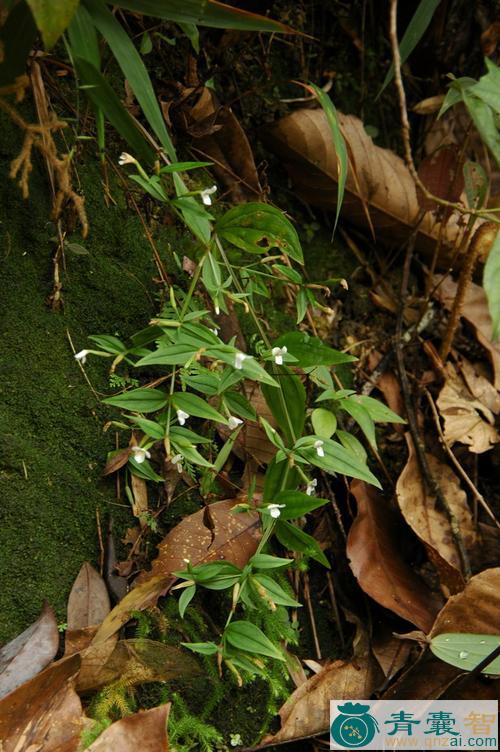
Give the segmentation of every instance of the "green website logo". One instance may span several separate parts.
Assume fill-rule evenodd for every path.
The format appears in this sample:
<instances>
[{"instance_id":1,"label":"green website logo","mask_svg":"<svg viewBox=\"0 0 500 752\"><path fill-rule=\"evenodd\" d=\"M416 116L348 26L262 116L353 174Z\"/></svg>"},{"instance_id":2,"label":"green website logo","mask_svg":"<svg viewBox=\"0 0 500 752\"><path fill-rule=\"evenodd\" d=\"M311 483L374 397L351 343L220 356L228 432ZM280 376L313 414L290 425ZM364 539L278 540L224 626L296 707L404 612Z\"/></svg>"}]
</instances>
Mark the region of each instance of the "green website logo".
<instances>
[{"instance_id":1,"label":"green website logo","mask_svg":"<svg viewBox=\"0 0 500 752\"><path fill-rule=\"evenodd\" d=\"M379 729L377 721L373 716L369 714L370 705L349 702L342 705L336 706L339 713L332 723L330 729L332 740L343 747L351 749L360 748L370 743Z\"/></svg>"}]
</instances>

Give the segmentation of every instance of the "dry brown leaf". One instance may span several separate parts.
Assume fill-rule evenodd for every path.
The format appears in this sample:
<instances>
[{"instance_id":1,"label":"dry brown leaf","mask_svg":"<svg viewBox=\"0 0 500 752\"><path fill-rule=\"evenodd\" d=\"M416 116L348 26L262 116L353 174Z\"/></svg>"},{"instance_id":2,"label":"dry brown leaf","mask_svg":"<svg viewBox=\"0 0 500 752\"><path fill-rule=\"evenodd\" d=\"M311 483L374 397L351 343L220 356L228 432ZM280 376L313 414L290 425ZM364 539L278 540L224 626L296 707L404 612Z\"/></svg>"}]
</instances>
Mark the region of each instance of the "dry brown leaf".
<instances>
[{"instance_id":1,"label":"dry brown leaf","mask_svg":"<svg viewBox=\"0 0 500 752\"><path fill-rule=\"evenodd\" d=\"M49 606L45 604L39 619L19 635L0 649L0 698L5 696L35 676L47 666L53 659L57 652L59 644L59 634L54 613Z\"/></svg>"},{"instance_id":2,"label":"dry brown leaf","mask_svg":"<svg viewBox=\"0 0 500 752\"><path fill-rule=\"evenodd\" d=\"M436 658L428 649L422 653L414 664L407 669L387 691L383 694L382 698L390 700L394 699L407 700L418 698L420 700L437 699L445 693L461 673L459 669Z\"/></svg>"},{"instance_id":3,"label":"dry brown leaf","mask_svg":"<svg viewBox=\"0 0 500 752\"><path fill-rule=\"evenodd\" d=\"M233 446L233 452L242 460L250 459L255 461L258 466L267 465L275 456L277 449L270 441L259 423L251 420L245 420ZM258 383L245 381L244 386L244 395L249 401L259 417L263 417L272 427L276 429L276 421L266 402ZM226 441L232 431L222 424L218 424L217 428L221 438Z\"/></svg>"},{"instance_id":4,"label":"dry brown leaf","mask_svg":"<svg viewBox=\"0 0 500 752\"><path fill-rule=\"evenodd\" d=\"M138 752L168 752L167 720L170 709L170 703L144 711L139 712L121 719L110 726L87 748L87 752Z\"/></svg>"},{"instance_id":5,"label":"dry brown leaf","mask_svg":"<svg viewBox=\"0 0 500 752\"><path fill-rule=\"evenodd\" d=\"M410 565L405 562L397 545L399 535L396 520L380 494L374 489L361 481L356 480L351 483L351 492L357 501L358 514L349 532L347 543L347 552L351 568L362 589L379 603L413 624L426 631L430 629L439 607L435 596L416 575Z\"/></svg>"},{"instance_id":6,"label":"dry brown leaf","mask_svg":"<svg viewBox=\"0 0 500 752\"><path fill-rule=\"evenodd\" d=\"M380 670L372 657L368 656L348 662L339 660L329 664L294 691L280 710L281 728L275 735L266 737L259 748L286 741L305 738L327 731L329 726L330 699L361 699L370 697L381 677Z\"/></svg>"},{"instance_id":7,"label":"dry brown leaf","mask_svg":"<svg viewBox=\"0 0 500 752\"><path fill-rule=\"evenodd\" d=\"M431 154L425 157L419 166L418 173L420 179L429 192L439 198L452 202L458 201L464 188L464 180L462 166L463 156L461 157L461 150L455 145L444 145ZM426 211L434 211L438 208L438 204L430 198L426 198L420 189L417 189L419 204Z\"/></svg>"},{"instance_id":8,"label":"dry brown leaf","mask_svg":"<svg viewBox=\"0 0 500 752\"><path fill-rule=\"evenodd\" d=\"M378 237L391 245L399 245L408 239L420 211L414 181L402 159L392 152L374 145L359 119L338 113L341 128L348 147L350 161L342 210L344 216L357 225L371 230L372 225ZM281 158L292 179L299 194L308 203L328 209L334 209L337 199L337 161L330 128L323 111L318 109L300 109L282 119L264 135L264 139ZM431 256L441 225L432 212L427 212L419 226L416 246ZM455 248L464 229L458 218L453 214L443 231L443 245Z\"/></svg>"},{"instance_id":9,"label":"dry brown leaf","mask_svg":"<svg viewBox=\"0 0 500 752\"><path fill-rule=\"evenodd\" d=\"M36 676L23 684L0 701L0 739L3 743L2 752L76 752L79 745L82 722L82 709L80 699L71 685L81 663L77 655L54 663Z\"/></svg>"},{"instance_id":10,"label":"dry brown leaf","mask_svg":"<svg viewBox=\"0 0 500 752\"><path fill-rule=\"evenodd\" d=\"M135 517L139 519L139 522L142 528L147 524L145 515L148 511L148 500L147 485L145 480L136 476L132 472L131 477L131 483L133 499L132 507L132 511Z\"/></svg>"},{"instance_id":11,"label":"dry brown leaf","mask_svg":"<svg viewBox=\"0 0 500 752\"><path fill-rule=\"evenodd\" d=\"M97 571L87 562L82 565L74 583L68 599L67 614L67 620L68 630L79 629L100 624L110 611L110 599L104 581Z\"/></svg>"},{"instance_id":12,"label":"dry brown leaf","mask_svg":"<svg viewBox=\"0 0 500 752\"><path fill-rule=\"evenodd\" d=\"M105 476L116 472L127 463L130 455L130 448L120 450L113 455L106 464L103 471L103 476Z\"/></svg>"},{"instance_id":13,"label":"dry brown leaf","mask_svg":"<svg viewBox=\"0 0 500 752\"><path fill-rule=\"evenodd\" d=\"M500 342L492 343L492 322L484 289L475 283L471 283L467 289L461 315L474 329L478 341L487 351L493 367L495 388L500 392ZM440 283L433 295L447 310L451 310L457 291L457 285L448 275L441 283L441 278L435 276L434 284Z\"/></svg>"},{"instance_id":14,"label":"dry brown leaf","mask_svg":"<svg viewBox=\"0 0 500 752\"><path fill-rule=\"evenodd\" d=\"M500 436L494 425L494 416L490 409L471 395L465 383L449 362L445 367L446 381L440 393L436 403L440 414L444 421L443 431L446 442L451 447L456 441L468 445L471 452L478 454L490 450L495 443L500 442Z\"/></svg>"},{"instance_id":15,"label":"dry brown leaf","mask_svg":"<svg viewBox=\"0 0 500 752\"><path fill-rule=\"evenodd\" d=\"M185 569L185 559L189 560L193 566L218 559L224 559L240 567L245 566L250 557L254 554L261 536L259 515L255 512L240 513L231 511L235 504L235 500L225 500L211 504L208 508L210 512L210 529L206 523L206 513L204 508L185 518L172 530L167 535L158 546L159 555L152 563L151 571L142 573L135 582L140 586L159 576L169 576L173 582L172 572Z\"/></svg>"},{"instance_id":16,"label":"dry brown leaf","mask_svg":"<svg viewBox=\"0 0 500 752\"><path fill-rule=\"evenodd\" d=\"M457 364L461 374L466 384L472 395L495 415L500 414L500 394L486 377L479 373L472 363L461 356Z\"/></svg>"},{"instance_id":17,"label":"dry brown leaf","mask_svg":"<svg viewBox=\"0 0 500 752\"><path fill-rule=\"evenodd\" d=\"M386 629L383 633L378 635L372 642L372 651L386 678L390 680L407 664L413 645L411 641L397 638Z\"/></svg>"},{"instance_id":18,"label":"dry brown leaf","mask_svg":"<svg viewBox=\"0 0 500 752\"><path fill-rule=\"evenodd\" d=\"M484 570L470 579L462 592L451 597L439 613L429 635L431 639L437 635L448 632L496 635L500 634L500 567Z\"/></svg>"},{"instance_id":19,"label":"dry brown leaf","mask_svg":"<svg viewBox=\"0 0 500 752\"><path fill-rule=\"evenodd\" d=\"M110 642L94 646L82 658L82 664L76 687L80 693L98 689L119 679L127 687L153 682L164 682L183 677L191 677L200 673L200 668L194 657L178 648L156 641L144 638L135 638L118 641L112 645L111 651L102 649Z\"/></svg>"},{"instance_id":20,"label":"dry brown leaf","mask_svg":"<svg viewBox=\"0 0 500 752\"><path fill-rule=\"evenodd\" d=\"M409 433L405 435L409 454L407 462L397 482L396 495L400 509L406 521L415 533L423 542L430 560L437 569L442 584L452 593L462 591L464 584L460 554L452 535L449 519L445 510L441 509L435 497L430 494L422 477L414 444ZM472 515L468 506L466 493L462 489L458 479L449 466L430 454L426 454L429 467L458 523L465 547L469 549L474 545L476 538Z\"/></svg>"}]
</instances>

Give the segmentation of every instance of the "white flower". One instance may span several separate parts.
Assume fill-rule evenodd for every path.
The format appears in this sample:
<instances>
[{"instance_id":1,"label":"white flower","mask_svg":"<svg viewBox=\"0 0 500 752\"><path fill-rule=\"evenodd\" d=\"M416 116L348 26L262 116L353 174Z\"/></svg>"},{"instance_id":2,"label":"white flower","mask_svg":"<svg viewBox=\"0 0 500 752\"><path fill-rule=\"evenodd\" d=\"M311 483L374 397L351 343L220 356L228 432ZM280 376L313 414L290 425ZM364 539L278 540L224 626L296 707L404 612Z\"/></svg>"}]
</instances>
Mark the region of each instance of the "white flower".
<instances>
[{"instance_id":1,"label":"white flower","mask_svg":"<svg viewBox=\"0 0 500 752\"><path fill-rule=\"evenodd\" d=\"M208 206L212 204L212 202L211 195L215 193L217 189L216 185L214 185L210 188L205 189L200 192L200 193L203 204Z\"/></svg>"},{"instance_id":2,"label":"white flower","mask_svg":"<svg viewBox=\"0 0 500 752\"><path fill-rule=\"evenodd\" d=\"M236 352L235 357L234 367L237 371L242 369L243 361L249 357L246 354L241 352Z\"/></svg>"},{"instance_id":3,"label":"white flower","mask_svg":"<svg viewBox=\"0 0 500 752\"><path fill-rule=\"evenodd\" d=\"M322 440L318 440L314 442L314 447L316 450L318 457L324 457L325 455L323 447L324 443Z\"/></svg>"},{"instance_id":4,"label":"white flower","mask_svg":"<svg viewBox=\"0 0 500 752\"><path fill-rule=\"evenodd\" d=\"M175 465L177 470L179 474L182 473L182 463L183 457L180 453L170 458L171 465Z\"/></svg>"},{"instance_id":5,"label":"white flower","mask_svg":"<svg viewBox=\"0 0 500 752\"><path fill-rule=\"evenodd\" d=\"M128 164L136 164L137 160L131 155L125 152L123 152L120 156L118 162L118 164L122 166Z\"/></svg>"},{"instance_id":6,"label":"white flower","mask_svg":"<svg viewBox=\"0 0 500 752\"><path fill-rule=\"evenodd\" d=\"M218 316L220 313L220 308L218 304L215 304L215 314Z\"/></svg>"},{"instance_id":7,"label":"white flower","mask_svg":"<svg viewBox=\"0 0 500 752\"><path fill-rule=\"evenodd\" d=\"M188 418L190 417L188 413L178 408L177 413L177 418L179 422L180 425L183 426Z\"/></svg>"},{"instance_id":8,"label":"white flower","mask_svg":"<svg viewBox=\"0 0 500 752\"><path fill-rule=\"evenodd\" d=\"M244 422L240 419L236 417L231 415L228 420L228 427L232 430L236 429L237 427L243 423Z\"/></svg>"},{"instance_id":9,"label":"white flower","mask_svg":"<svg viewBox=\"0 0 500 752\"><path fill-rule=\"evenodd\" d=\"M129 448L133 454L133 457L138 464L140 464L144 462L146 458L150 459L151 455L150 452L144 448L137 445L135 445Z\"/></svg>"},{"instance_id":10,"label":"white flower","mask_svg":"<svg viewBox=\"0 0 500 752\"><path fill-rule=\"evenodd\" d=\"M312 480L307 483L306 494L309 496L314 495L316 487L317 487L317 478Z\"/></svg>"},{"instance_id":11,"label":"white flower","mask_svg":"<svg viewBox=\"0 0 500 752\"><path fill-rule=\"evenodd\" d=\"M279 518L280 514L281 514L280 509L285 508L285 504L276 504L272 503L267 506L267 509L272 517L276 519Z\"/></svg>"},{"instance_id":12,"label":"white flower","mask_svg":"<svg viewBox=\"0 0 500 752\"><path fill-rule=\"evenodd\" d=\"M74 358L84 364L86 363L87 356L90 352L88 350L84 349L74 355Z\"/></svg>"},{"instance_id":13,"label":"white flower","mask_svg":"<svg viewBox=\"0 0 500 752\"><path fill-rule=\"evenodd\" d=\"M272 356L274 357L276 365L282 365L283 363L283 357L287 352L287 348L288 347L285 346L281 347L276 347L272 348Z\"/></svg>"},{"instance_id":14,"label":"white flower","mask_svg":"<svg viewBox=\"0 0 500 752\"><path fill-rule=\"evenodd\" d=\"M219 336L218 335L219 330L216 328L211 328L210 330L215 336Z\"/></svg>"}]
</instances>

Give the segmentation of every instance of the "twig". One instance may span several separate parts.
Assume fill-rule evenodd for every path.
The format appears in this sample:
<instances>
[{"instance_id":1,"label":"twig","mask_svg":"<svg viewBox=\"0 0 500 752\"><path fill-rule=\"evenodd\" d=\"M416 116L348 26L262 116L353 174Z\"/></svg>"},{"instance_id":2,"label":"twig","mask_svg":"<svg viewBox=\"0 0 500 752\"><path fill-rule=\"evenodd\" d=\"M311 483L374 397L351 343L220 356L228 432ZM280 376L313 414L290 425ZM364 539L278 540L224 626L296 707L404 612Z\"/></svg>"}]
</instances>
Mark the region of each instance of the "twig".
<instances>
[{"instance_id":1,"label":"twig","mask_svg":"<svg viewBox=\"0 0 500 752\"><path fill-rule=\"evenodd\" d=\"M99 565L99 572L102 578L104 570L104 556L105 554L102 533L100 515L99 509L97 506L96 511L96 521L97 531L99 543L100 552Z\"/></svg>"},{"instance_id":2,"label":"twig","mask_svg":"<svg viewBox=\"0 0 500 752\"><path fill-rule=\"evenodd\" d=\"M456 294L450 314L447 327L440 351L441 361L445 362L449 354L462 311L464 301L467 292L469 288L475 266L480 253L488 245L492 244L499 228L495 223L487 222L476 229L471 241L460 274Z\"/></svg>"},{"instance_id":3,"label":"twig","mask_svg":"<svg viewBox=\"0 0 500 752\"><path fill-rule=\"evenodd\" d=\"M486 501L453 453L448 445L441 427L439 415L434 401L428 389L424 387L424 391L430 406L438 433L443 447L449 458L460 476L472 493L475 501L479 502L488 515L500 530L500 524Z\"/></svg>"},{"instance_id":4,"label":"twig","mask_svg":"<svg viewBox=\"0 0 500 752\"><path fill-rule=\"evenodd\" d=\"M471 575L471 568L469 558L462 537L457 519L433 474L428 463L425 451L425 446L420 437L415 411L412 401L409 381L406 371L402 346L404 304L407 293L410 267L416 238L415 231L409 241L404 263L399 307L394 345L405 408L407 414L409 430L414 444L421 475L430 493L438 500L448 517L453 538L461 559L465 578L469 579Z\"/></svg>"},{"instance_id":5,"label":"twig","mask_svg":"<svg viewBox=\"0 0 500 752\"><path fill-rule=\"evenodd\" d=\"M327 571L327 582L332 608L334 614L341 643L342 649L343 651L345 648L345 640L339 611L336 596L333 580L332 576L330 571Z\"/></svg>"},{"instance_id":6,"label":"twig","mask_svg":"<svg viewBox=\"0 0 500 752\"><path fill-rule=\"evenodd\" d=\"M318 637L315 619L310 596L309 579L307 572L305 572L303 576L303 593L306 603L308 611L316 654L318 660L322 660L322 655Z\"/></svg>"}]
</instances>

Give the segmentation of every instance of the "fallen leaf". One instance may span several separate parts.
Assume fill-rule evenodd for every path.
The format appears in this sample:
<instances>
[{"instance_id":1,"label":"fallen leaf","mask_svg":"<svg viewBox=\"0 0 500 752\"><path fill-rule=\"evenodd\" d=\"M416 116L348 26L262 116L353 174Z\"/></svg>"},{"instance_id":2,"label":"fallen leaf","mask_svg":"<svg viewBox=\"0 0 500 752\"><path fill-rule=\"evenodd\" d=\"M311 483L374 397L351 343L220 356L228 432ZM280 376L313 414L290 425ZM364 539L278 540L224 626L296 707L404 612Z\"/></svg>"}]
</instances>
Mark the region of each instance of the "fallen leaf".
<instances>
[{"instance_id":1,"label":"fallen leaf","mask_svg":"<svg viewBox=\"0 0 500 752\"><path fill-rule=\"evenodd\" d=\"M452 202L458 202L464 188L464 181L462 165L461 149L455 145L445 145L440 147L434 152L423 159L419 166L418 173L420 179L429 192L439 198ZM417 194L421 208L427 211L436 211L438 204L430 198L426 198L418 187Z\"/></svg>"},{"instance_id":2,"label":"fallen leaf","mask_svg":"<svg viewBox=\"0 0 500 752\"><path fill-rule=\"evenodd\" d=\"M462 317L473 327L478 341L487 351L491 361L494 373L494 386L500 392L500 342L492 343L492 322L484 289L480 286L471 282L467 289L461 313ZM457 291L457 284L448 276L443 280L436 275L433 280L435 285L439 284L433 295L447 310L451 310Z\"/></svg>"},{"instance_id":3,"label":"fallen leaf","mask_svg":"<svg viewBox=\"0 0 500 752\"><path fill-rule=\"evenodd\" d=\"M382 699L412 700L416 698L420 700L437 699L442 696L460 675L460 670L435 658L429 650L425 650L413 665L408 668L386 691L382 696Z\"/></svg>"},{"instance_id":4,"label":"fallen leaf","mask_svg":"<svg viewBox=\"0 0 500 752\"><path fill-rule=\"evenodd\" d=\"M445 367L446 380L436 402L440 414L444 422L443 432L446 442L450 446L457 442L468 445L471 452L478 454L490 450L495 443L500 442L500 435L495 428L493 414L490 409L471 395L465 383L451 364L447 363Z\"/></svg>"},{"instance_id":5,"label":"fallen leaf","mask_svg":"<svg viewBox=\"0 0 500 752\"><path fill-rule=\"evenodd\" d=\"M192 566L218 559L224 559L240 567L244 566L255 552L261 536L260 516L255 512L231 512L235 504L235 499L214 502L209 506L212 530L204 524L205 514L204 508L182 520L176 527L172 529L158 546L159 555L152 563L151 571L142 573L135 582L140 586L155 578L168 576L173 583L172 572L185 569L185 559L189 560Z\"/></svg>"},{"instance_id":6,"label":"fallen leaf","mask_svg":"<svg viewBox=\"0 0 500 752\"><path fill-rule=\"evenodd\" d=\"M142 573L136 580L133 588L115 607L103 622L94 639L93 644L104 642L128 621L132 611L141 610L155 604L160 596L166 594L175 582L172 572L185 569L185 559L190 559L192 566L217 559L224 559L242 568L255 552L260 538L260 518L256 512L240 513L232 513L231 509L235 504L235 500L225 500L209 505L215 529L212 533L203 523L204 508L183 519L176 527L171 530L159 545L159 555L152 563L151 571Z\"/></svg>"},{"instance_id":7,"label":"fallen leaf","mask_svg":"<svg viewBox=\"0 0 500 752\"><path fill-rule=\"evenodd\" d=\"M479 373L472 363L463 357L458 358L457 365L462 377L471 393L478 401L496 415L500 414L500 394L486 377Z\"/></svg>"},{"instance_id":8,"label":"fallen leaf","mask_svg":"<svg viewBox=\"0 0 500 752\"><path fill-rule=\"evenodd\" d=\"M423 542L430 560L438 571L441 582L452 593L462 591L464 584L460 554L453 537L448 515L439 505L436 498L430 494L422 477L414 445L410 433L405 434L409 453L407 462L397 482L396 489L396 497L401 511L406 521L415 533ZM475 542L476 536L471 512L468 506L466 492L461 488L459 480L449 466L430 454L426 454L428 465L458 523L461 535L466 549L470 549Z\"/></svg>"},{"instance_id":9,"label":"fallen leaf","mask_svg":"<svg viewBox=\"0 0 500 752\"><path fill-rule=\"evenodd\" d=\"M272 460L276 453L276 448L267 437L259 422L247 419L242 426L233 447L233 451L239 459L246 460L251 459L259 466L267 465ZM277 427L276 421L266 402L259 384L246 381L244 385L244 395L251 404L258 416L264 418L273 428ZM231 433L231 429L219 423L217 429L221 437L226 441Z\"/></svg>"},{"instance_id":10,"label":"fallen leaf","mask_svg":"<svg viewBox=\"0 0 500 752\"><path fill-rule=\"evenodd\" d=\"M358 513L350 529L347 542L347 552L351 568L362 589L376 601L406 620L427 632L431 627L439 607L435 596L418 577L409 564L405 562L396 542L399 538L398 528L394 516L381 495L374 489L361 481L355 480L350 485L351 492L357 501Z\"/></svg>"},{"instance_id":11,"label":"fallen leaf","mask_svg":"<svg viewBox=\"0 0 500 752\"><path fill-rule=\"evenodd\" d=\"M121 719L110 726L87 748L87 752L128 752L135 752L139 749L143 752L168 752L167 722L170 709L170 703L152 709L139 712Z\"/></svg>"},{"instance_id":12,"label":"fallen leaf","mask_svg":"<svg viewBox=\"0 0 500 752\"><path fill-rule=\"evenodd\" d=\"M80 700L71 684L78 671L80 659L75 655L52 664L42 672L20 686L0 701L0 739L3 743L2 752L75 752L79 746L82 723L82 709Z\"/></svg>"},{"instance_id":13,"label":"fallen leaf","mask_svg":"<svg viewBox=\"0 0 500 752\"><path fill-rule=\"evenodd\" d=\"M372 651L384 674L386 679L390 680L404 668L408 661L412 647L412 642L409 640L399 639L388 631L384 629L384 633L378 635L372 642Z\"/></svg>"},{"instance_id":14,"label":"fallen leaf","mask_svg":"<svg viewBox=\"0 0 500 752\"><path fill-rule=\"evenodd\" d=\"M257 750L273 744L306 738L327 731L329 727L330 699L362 699L370 697L381 678L380 670L372 657L368 656L348 662L339 660L329 664L294 691L280 710L281 728L275 735L266 737Z\"/></svg>"},{"instance_id":15,"label":"fallen leaf","mask_svg":"<svg viewBox=\"0 0 500 752\"><path fill-rule=\"evenodd\" d=\"M393 152L376 146L366 132L362 122L358 118L337 113L349 154L349 166L342 209L343 215L355 224L375 232L380 239L397 246L408 239L420 210L414 182L403 160ZM280 156L295 185L297 191L307 203L331 210L336 206L338 170L336 155L330 128L325 115L321 109L300 109L278 121L263 136L264 141ZM417 248L431 256L440 230L440 224L433 212L427 211L419 225L416 241ZM443 247L456 248L464 228L457 215L451 215L442 233Z\"/></svg>"},{"instance_id":16,"label":"fallen leaf","mask_svg":"<svg viewBox=\"0 0 500 752\"><path fill-rule=\"evenodd\" d=\"M125 448L127 449L122 449L112 454L105 466L102 474L105 476L116 472L128 462L130 454L130 448Z\"/></svg>"},{"instance_id":17,"label":"fallen leaf","mask_svg":"<svg viewBox=\"0 0 500 752\"><path fill-rule=\"evenodd\" d=\"M82 666L77 684L78 692L85 692L98 689L119 679L127 687L153 682L165 682L175 679L191 677L200 673L200 668L195 658L183 650L157 641L144 638L134 638L117 641L112 648L111 652L102 650L103 644L92 646L85 666L85 656L82 657ZM100 654L96 648L101 648Z\"/></svg>"},{"instance_id":18,"label":"fallen leaf","mask_svg":"<svg viewBox=\"0 0 500 752\"><path fill-rule=\"evenodd\" d=\"M141 527L143 527L147 524L145 516L148 511L148 500L147 485L145 480L138 477L132 473L130 479L133 497L132 510L135 517L139 519Z\"/></svg>"},{"instance_id":19,"label":"fallen leaf","mask_svg":"<svg viewBox=\"0 0 500 752\"><path fill-rule=\"evenodd\" d=\"M87 561L82 566L70 592L67 609L67 620L68 630L79 629L100 624L110 611L110 599L104 581L97 571Z\"/></svg>"},{"instance_id":20,"label":"fallen leaf","mask_svg":"<svg viewBox=\"0 0 500 752\"><path fill-rule=\"evenodd\" d=\"M429 636L431 639L437 635L444 633L466 633L496 635L500 634L500 567L484 570L470 579L462 592L450 598L437 616Z\"/></svg>"},{"instance_id":21,"label":"fallen leaf","mask_svg":"<svg viewBox=\"0 0 500 752\"><path fill-rule=\"evenodd\" d=\"M0 698L8 694L43 670L53 659L57 652L59 644L59 634L54 613L49 606L45 604L39 619L19 635L0 649Z\"/></svg>"}]
</instances>

